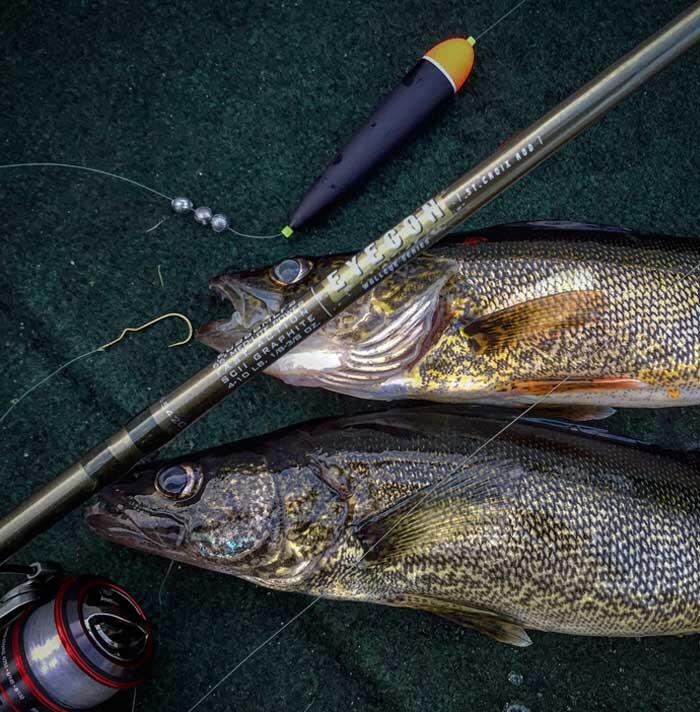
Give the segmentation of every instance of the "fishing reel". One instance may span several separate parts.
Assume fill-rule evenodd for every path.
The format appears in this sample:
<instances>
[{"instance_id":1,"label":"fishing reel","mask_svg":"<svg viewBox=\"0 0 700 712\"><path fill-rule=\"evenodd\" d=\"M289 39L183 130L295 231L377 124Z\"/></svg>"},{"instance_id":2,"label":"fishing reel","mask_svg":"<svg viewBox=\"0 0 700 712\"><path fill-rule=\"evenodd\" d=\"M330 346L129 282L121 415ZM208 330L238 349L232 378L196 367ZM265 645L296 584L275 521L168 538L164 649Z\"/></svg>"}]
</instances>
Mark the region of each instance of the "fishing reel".
<instances>
[{"instance_id":1,"label":"fishing reel","mask_svg":"<svg viewBox=\"0 0 700 712\"><path fill-rule=\"evenodd\" d=\"M68 712L93 709L119 692L139 685L148 675L153 655L153 632L142 608L128 592L108 579L92 576L66 576L60 566L51 561L27 565L0 565L0 573L20 575L26 579L6 593L0 600L0 712Z\"/></svg>"}]
</instances>

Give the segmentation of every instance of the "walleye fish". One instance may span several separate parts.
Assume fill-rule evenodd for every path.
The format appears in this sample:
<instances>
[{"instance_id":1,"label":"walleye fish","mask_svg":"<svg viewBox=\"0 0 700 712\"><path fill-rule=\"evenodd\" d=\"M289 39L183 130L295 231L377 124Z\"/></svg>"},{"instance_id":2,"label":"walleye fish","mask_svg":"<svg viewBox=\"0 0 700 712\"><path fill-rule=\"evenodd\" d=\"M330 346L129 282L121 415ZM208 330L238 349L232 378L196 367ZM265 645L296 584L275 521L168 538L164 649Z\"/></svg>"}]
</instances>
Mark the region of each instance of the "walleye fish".
<instances>
[{"instance_id":1,"label":"walleye fish","mask_svg":"<svg viewBox=\"0 0 700 712\"><path fill-rule=\"evenodd\" d=\"M350 395L379 400L414 399L524 406L549 393L547 407L559 406L561 415L584 420L608 416L614 407L662 407L700 404L700 240L640 235L625 229L561 222L541 222L501 226L469 234L453 235L381 283L268 368L267 373L297 386L316 386ZM235 306L232 318L209 322L198 331L199 340L221 351L230 346L260 321L279 310L351 256L286 259L269 269L244 273L227 272L213 279L210 286Z\"/></svg>"},{"instance_id":2,"label":"walleye fish","mask_svg":"<svg viewBox=\"0 0 700 712\"><path fill-rule=\"evenodd\" d=\"M464 413L447 413L433 406L306 424L259 439L135 471L132 477L106 491L86 515L88 526L107 539L182 562L230 574L275 589L425 610L519 647L531 643L526 629L595 636L640 636L688 634L700 631L700 472L694 455L668 453L602 434L577 435L570 426L518 422L490 442L507 420Z\"/></svg>"}]
</instances>

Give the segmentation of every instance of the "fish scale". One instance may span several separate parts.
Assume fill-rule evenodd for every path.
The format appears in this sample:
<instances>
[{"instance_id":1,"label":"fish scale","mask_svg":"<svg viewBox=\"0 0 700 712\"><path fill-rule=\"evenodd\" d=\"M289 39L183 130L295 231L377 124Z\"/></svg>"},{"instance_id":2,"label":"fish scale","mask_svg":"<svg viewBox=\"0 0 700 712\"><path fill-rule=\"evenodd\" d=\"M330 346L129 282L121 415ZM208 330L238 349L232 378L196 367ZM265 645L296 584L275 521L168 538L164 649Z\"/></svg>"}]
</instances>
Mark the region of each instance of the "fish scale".
<instances>
[{"instance_id":1,"label":"fish scale","mask_svg":"<svg viewBox=\"0 0 700 712\"><path fill-rule=\"evenodd\" d=\"M277 590L426 610L516 646L530 643L526 629L585 635L626 636L676 635L700 631L700 461L695 454L675 454L589 429L522 419L503 430L510 417L467 409L457 412L431 406L311 423L234 446L136 470L133 478L114 486L87 512L88 525L108 539L187 563L228 573ZM196 497L178 503L158 493L158 477L175 466L199 475L201 487Z\"/></svg>"},{"instance_id":2,"label":"fish scale","mask_svg":"<svg viewBox=\"0 0 700 712\"><path fill-rule=\"evenodd\" d=\"M649 279L647 261L650 251L640 251L636 245L615 245L553 239L538 240L533 234L527 244L484 242L474 248L475 254L462 265L474 285L485 272L487 277L481 279L479 291L482 306L475 309L476 313L494 311L540 296L571 291L581 286L571 279L571 275L581 271L593 277L592 283L585 286L601 289L611 300L611 308L594 324L557 331L555 338L533 336L531 345L526 341L514 344L507 354L475 357L455 332L446 334L430 355L409 374L413 391L423 391L450 399L459 393L461 375L482 383L482 389L500 390L517 378L557 379L566 376L644 375L645 388L675 383L678 376L673 370L683 366L691 384L695 385L697 376L697 313L692 314L692 329L683 334L678 328L666 338L660 338L659 329L666 335L662 319L674 320L676 309L686 313L696 284L681 285L682 270L689 260L677 260L669 280L662 284ZM671 342L674 347L679 340L684 344L692 343L691 356L684 364L675 353L663 353L663 359L653 356L653 349ZM500 280L490 279L484 266L495 263L507 265L499 270ZM660 316L653 300L654 296L662 296L664 309ZM630 265L629 250L636 250L638 259L634 269ZM536 254L524 260L517 255L523 248ZM455 378L445 382L444 373L455 374ZM560 280L555 278L561 271L566 276ZM542 262L548 266L547 272L542 272ZM649 342L652 349L642 348Z\"/></svg>"},{"instance_id":3,"label":"fish scale","mask_svg":"<svg viewBox=\"0 0 700 712\"><path fill-rule=\"evenodd\" d=\"M477 532L448 543L456 556L447 554L437 526L424 550L384 566L381 561L358 574L349 559L350 573L337 576L337 560L329 560L325 566L334 570L333 581L340 582L332 594L341 597L362 596L362 587L391 573L409 580L421 593L464 602L466 588L469 605L477 603L529 627L562 632L613 635L642 635L649 615L653 621L656 601L644 594L647 581L671 591L658 602L672 618L660 625L656 633L694 629L700 624L698 554L698 502L697 471L693 468L680 468L676 462L653 461L661 467L650 477L642 455L623 447L598 443L602 452L594 459L583 449L572 462L562 464L561 445L576 445L567 438L559 446L523 443L523 431L514 439L506 434L490 446L501 451L491 460L502 463L517 458L528 473L508 511L507 520L493 537ZM679 574L693 581L685 595L678 595ZM610 546L626 527L631 535L618 550ZM611 495L610 472L620 481L606 507L601 495ZM644 569L644 549L653 549L654 565ZM321 591L324 585L324 570L308 584ZM648 498L653 506L670 511L657 513L639 498ZM635 594L642 594L643 606L633 606ZM637 567L642 574L628 581L627 576ZM553 561L547 554L549 541L556 552ZM445 571L457 581L446 586ZM678 507L691 519L677 518ZM528 583L532 594L523 593L523 584ZM674 620L680 610L684 616L680 624ZM601 557L600 544L611 555ZM666 557L660 560L658 547L663 548ZM673 530L678 520L685 525Z\"/></svg>"}]
</instances>

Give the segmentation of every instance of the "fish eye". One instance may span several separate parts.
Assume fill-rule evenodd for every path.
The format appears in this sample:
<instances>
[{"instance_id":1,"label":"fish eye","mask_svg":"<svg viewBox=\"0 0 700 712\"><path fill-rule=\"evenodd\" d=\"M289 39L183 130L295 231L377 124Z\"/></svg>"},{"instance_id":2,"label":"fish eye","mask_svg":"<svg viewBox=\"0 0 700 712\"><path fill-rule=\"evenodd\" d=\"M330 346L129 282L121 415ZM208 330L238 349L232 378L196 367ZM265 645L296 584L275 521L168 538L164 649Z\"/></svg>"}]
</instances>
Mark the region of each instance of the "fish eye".
<instances>
[{"instance_id":1,"label":"fish eye","mask_svg":"<svg viewBox=\"0 0 700 712\"><path fill-rule=\"evenodd\" d=\"M200 468L187 464L166 466L157 472L155 479L155 488L161 495L169 499L184 500L188 499L196 495L199 491L203 480Z\"/></svg>"},{"instance_id":2,"label":"fish eye","mask_svg":"<svg viewBox=\"0 0 700 712\"><path fill-rule=\"evenodd\" d=\"M299 283L308 275L314 265L308 259L300 258L289 258L283 260L272 268L270 275L272 280L276 283L283 286L288 286Z\"/></svg>"}]
</instances>

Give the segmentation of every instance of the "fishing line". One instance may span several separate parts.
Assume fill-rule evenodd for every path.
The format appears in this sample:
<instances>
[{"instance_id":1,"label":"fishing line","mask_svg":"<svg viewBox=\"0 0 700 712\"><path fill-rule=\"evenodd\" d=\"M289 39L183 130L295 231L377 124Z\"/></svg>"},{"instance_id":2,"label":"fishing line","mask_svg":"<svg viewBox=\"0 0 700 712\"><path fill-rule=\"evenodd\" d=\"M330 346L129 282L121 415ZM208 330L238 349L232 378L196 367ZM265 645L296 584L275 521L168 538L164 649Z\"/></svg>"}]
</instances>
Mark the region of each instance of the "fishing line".
<instances>
[{"instance_id":1,"label":"fishing line","mask_svg":"<svg viewBox=\"0 0 700 712\"><path fill-rule=\"evenodd\" d=\"M21 395L17 398L13 399L10 406L0 417L0 425L17 405L34 391L53 377L74 363L80 360L99 352L103 351L102 346L92 350L73 358L62 365L46 376L29 388Z\"/></svg>"},{"instance_id":2,"label":"fishing line","mask_svg":"<svg viewBox=\"0 0 700 712\"><path fill-rule=\"evenodd\" d=\"M282 625L279 629L251 651L238 663L218 682L193 705L187 712L192 712L214 692L241 667L257 653L263 649L267 644L271 642L283 632L287 628L323 598L323 595L319 595L290 619Z\"/></svg>"},{"instance_id":3,"label":"fishing line","mask_svg":"<svg viewBox=\"0 0 700 712\"><path fill-rule=\"evenodd\" d=\"M215 233L227 232L250 239L263 240L272 239L282 236L286 236L283 230L273 234L257 235L240 232L231 227L229 218L221 213L214 213L209 207L203 206L195 208L193 202L188 198L181 196L171 197L156 189L124 176L97 168L76 164L57 162L25 162L25 163L0 164L0 169L13 169L35 167L45 167L75 170L88 172L123 182L142 189L168 201L173 211L177 214L183 214L192 213L196 222L202 225L209 225ZM158 228L168 218L164 218L159 222L145 232L150 232Z\"/></svg>"},{"instance_id":4,"label":"fishing line","mask_svg":"<svg viewBox=\"0 0 700 712\"><path fill-rule=\"evenodd\" d=\"M527 0L520 0L520 1L485 30L479 34L475 38L475 42L479 40L494 29L498 25L510 15L523 5Z\"/></svg>"},{"instance_id":5,"label":"fishing line","mask_svg":"<svg viewBox=\"0 0 700 712\"><path fill-rule=\"evenodd\" d=\"M33 392L52 378L78 361L111 348L124 339L128 333L140 332L166 319L175 318L183 320L187 326L188 332L185 338L179 341L169 344L169 348L186 345L192 339L194 332L193 326L189 318L181 313L171 312L157 317L137 327L125 327L118 337L98 347L71 359L60 366L27 389L17 398L12 400L10 405L0 417L0 425L17 405Z\"/></svg>"},{"instance_id":6,"label":"fishing line","mask_svg":"<svg viewBox=\"0 0 700 712\"><path fill-rule=\"evenodd\" d=\"M126 177L113 173L99 169L81 165L67 163L51 162L29 162L27 163L16 163L0 165L0 169L7 169L31 167L55 167L59 168L81 170L97 174L130 184L140 188L172 202L173 198L155 189Z\"/></svg>"},{"instance_id":7,"label":"fishing line","mask_svg":"<svg viewBox=\"0 0 700 712\"><path fill-rule=\"evenodd\" d=\"M163 605L163 596L164 588L168 578L171 573L175 563L175 559L171 560L160 585L158 592L158 599L159 609L162 609Z\"/></svg>"}]
</instances>

